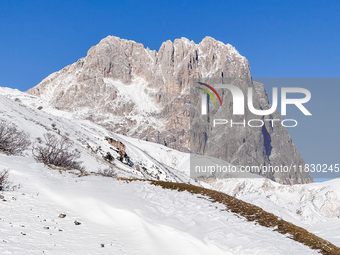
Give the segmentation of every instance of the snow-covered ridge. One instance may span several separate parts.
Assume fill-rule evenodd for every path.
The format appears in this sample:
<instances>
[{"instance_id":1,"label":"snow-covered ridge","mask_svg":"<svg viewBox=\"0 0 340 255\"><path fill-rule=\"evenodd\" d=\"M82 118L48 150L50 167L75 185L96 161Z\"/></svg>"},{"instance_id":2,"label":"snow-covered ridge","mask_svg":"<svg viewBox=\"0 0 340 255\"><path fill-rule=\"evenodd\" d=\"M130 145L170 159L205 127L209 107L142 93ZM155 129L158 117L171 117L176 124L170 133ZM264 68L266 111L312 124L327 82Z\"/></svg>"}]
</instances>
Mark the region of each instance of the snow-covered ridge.
<instances>
[{"instance_id":1,"label":"snow-covered ridge","mask_svg":"<svg viewBox=\"0 0 340 255\"><path fill-rule=\"evenodd\" d=\"M6 88L0 88L0 107L1 119L10 121L29 134L33 144L36 138L41 137L44 133L51 132L59 136L64 136L70 139L73 143L74 149L81 151L81 160L83 164L88 172L96 172L101 169L111 167L115 168L119 175L123 177L148 178L162 180L190 182L189 177L177 170L177 166L173 164L170 166L160 162L152 157L152 153L147 153L138 148L132 143L125 140L124 136L115 134L87 120L82 120L77 114L61 111L51 106L43 100L39 98L19 91ZM112 165L103 159L107 152L111 153L116 159L121 156L114 147L107 141L107 137L120 141L126 146L125 151L128 157L122 162L115 160ZM173 151L176 158L176 154L181 155L182 153ZM28 156L31 156L31 152L27 151ZM131 161L128 165L126 161ZM166 147L161 149L163 151ZM166 149L172 151L171 149Z\"/></svg>"},{"instance_id":2,"label":"snow-covered ridge","mask_svg":"<svg viewBox=\"0 0 340 255\"><path fill-rule=\"evenodd\" d=\"M32 142L46 132L50 132L68 137L73 142L73 146L81 152L85 167L88 172L96 172L100 169L111 167L115 168L119 176L130 178L143 178L192 183L216 189L259 206L290 222L304 227L335 244L340 245L340 240L336 238L338 229L327 231L317 226L329 226L330 222L338 224L340 191L338 179L330 182L304 185L285 186L265 179L233 179L215 180L211 182L199 184L189 177L189 154L180 152L159 144L152 143L113 133L87 120L83 120L75 113L70 113L58 110L39 98L19 91L6 88L0 88L0 108L1 118L15 123L18 127L30 133ZM15 185L24 185L24 190L14 191L9 195L17 199L22 192L27 192L31 197L23 202L28 207L31 202L35 203L31 198L36 193L44 194L43 199L38 201L34 210L43 210L38 213L43 213L44 203L54 205L54 215L46 214L55 220L57 211L71 211L75 214L79 214L88 219L97 213L106 219L103 215L110 214L104 208L109 208L106 202L99 202L105 206L97 206L98 194L93 200L95 209L85 216L82 211L88 200L77 203L76 200L82 201L78 192L71 200L67 200L67 190L72 193L72 188L61 191L56 185L62 183L73 183L78 182L78 178L74 179L68 173L64 176L53 172L42 164L35 162L31 156L31 151L26 151L26 157L13 157L1 155L0 169L9 168ZM221 230L218 234L207 237L199 234L199 240L213 240L209 249L217 243L216 254L219 254L219 248L232 254L247 254L251 251L257 251L253 246L243 245L241 241L237 241L238 245L234 246L232 242L222 241L218 236L222 235L224 241L226 233ZM133 164L128 164L115 159L113 166L102 158L108 152L118 159L119 153L107 142L107 137L120 141L126 146L126 153ZM100 186L100 177L88 177L95 179L98 184L91 186L93 182L88 179L79 179L81 183L85 183L91 187L91 191L83 188L84 194L89 194ZM148 209L141 209L148 211L160 210L164 215L168 215L167 210L173 211L173 217L179 217L174 211L179 210L171 208L163 209L156 203ZM253 238L236 227L237 230L226 230L242 232L233 232L237 238L245 234L250 242ZM201 221L197 215L188 219L186 227L190 229L190 222ZM19 213L13 217L13 221L25 221ZM111 181L104 185L100 194L106 193L104 187L110 189ZM150 203L155 197L149 193L144 196ZM127 196L138 191L125 189ZM231 228L236 225L231 220L227 225ZM148 220L158 217L153 214L148 216ZM10 203L20 211L19 204ZM104 224L102 220L93 220L97 223ZM41 184L52 182L50 187ZM208 228L209 223L204 223L204 229ZM177 197L175 192L168 195ZM114 208L115 214L122 215ZM142 185L139 189L149 189ZM5 234L9 229L2 228ZM78 204L79 210L72 206ZM118 203L119 210L123 205ZM266 248L260 251L270 251ZM135 202L140 198L133 198ZM194 209L196 202L192 202ZM30 183L24 181L34 180ZM110 242L103 240L106 244ZM281 251L277 250L278 255Z\"/></svg>"},{"instance_id":3,"label":"snow-covered ridge","mask_svg":"<svg viewBox=\"0 0 340 255\"><path fill-rule=\"evenodd\" d=\"M218 180L212 180L207 187L224 192L237 198L258 206L292 223L302 227L331 242L336 245L340 246L339 230L335 229L331 226L340 224L340 179L336 179L321 183L315 183L300 185L283 185L273 182L268 179L220 179Z\"/></svg>"},{"instance_id":4,"label":"snow-covered ridge","mask_svg":"<svg viewBox=\"0 0 340 255\"><path fill-rule=\"evenodd\" d=\"M59 131L61 135L66 135L73 141L76 148L83 152L83 159L88 171L94 172L109 166L101 157L108 152L119 156L109 147L113 147L106 141L105 137L111 137L121 141L126 145L126 152L135 166L143 167L149 171L145 176L134 167L130 167L116 160L117 171L125 177L130 176L141 178L154 178L162 180L189 181L190 168L189 170L190 159L189 154L180 152L159 144L152 143L109 132L104 128L89 121L83 120L75 113L64 112L56 109L40 98L15 90L7 88L0 88L0 104L1 118L11 121L31 134L32 141L46 132L55 132ZM304 225L311 225L325 221L329 218L336 218L340 216L339 192L337 181L304 185L285 186L266 179L224 179L210 182L212 188L264 207L265 210L272 211L277 215L295 223L300 222ZM94 150L100 147L102 149L95 155L88 147ZM55 122L57 131L51 127ZM43 107L39 111L38 107Z\"/></svg>"},{"instance_id":5,"label":"snow-covered ridge","mask_svg":"<svg viewBox=\"0 0 340 255\"><path fill-rule=\"evenodd\" d=\"M339 189L340 180L338 179L322 183L315 183L303 185L281 185L266 179L220 179L211 181L213 188L260 206L264 209L271 212L296 224L307 226L316 224L325 221L330 218L340 218L340 187Z\"/></svg>"},{"instance_id":6,"label":"snow-covered ridge","mask_svg":"<svg viewBox=\"0 0 340 255\"><path fill-rule=\"evenodd\" d=\"M146 182L135 182L129 183L92 175L79 177L70 173L53 170L34 160L28 150L24 156L8 156L0 153L0 170L9 168L13 189L4 193L4 200L0 201L1 214L0 219L0 254L9 254L45 253L52 254L204 254L293 254L297 251L301 254L313 254L317 252L269 229L250 223L223 209L224 207L186 192L173 191L150 185ZM81 152L85 167L88 172L95 172L99 169L109 167L108 163L101 157L108 151L117 156L105 137L118 140L124 144L133 166L115 159L113 168L123 177L146 178L194 183L188 176L178 169L188 169L188 155L163 146L115 134L89 121L80 119L77 115L60 111L50 106L41 99L15 90L0 88L0 104L1 118L12 122L30 134L32 142L38 137L47 132L68 137L73 143L73 147ZM140 170L143 165L145 170Z\"/></svg>"}]
</instances>

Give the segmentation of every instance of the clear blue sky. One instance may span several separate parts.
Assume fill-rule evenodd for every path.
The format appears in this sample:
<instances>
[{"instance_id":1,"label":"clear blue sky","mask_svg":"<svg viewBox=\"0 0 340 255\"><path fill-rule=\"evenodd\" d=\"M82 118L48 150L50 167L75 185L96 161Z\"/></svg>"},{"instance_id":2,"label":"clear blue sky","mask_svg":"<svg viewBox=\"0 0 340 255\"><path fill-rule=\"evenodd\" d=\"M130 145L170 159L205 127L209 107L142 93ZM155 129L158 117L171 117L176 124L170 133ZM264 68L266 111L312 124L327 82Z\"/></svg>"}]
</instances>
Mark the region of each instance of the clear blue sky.
<instances>
[{"instance_id":1,"label":"clear blue sky","mask_svg":"<svg viewBox=\"0 0 340 255\"><path fill-rule=\"evenodd\" d=\"M87 50L109 34L139 42L152 49L158 50L163 41L183 37L199 42L208 35L236 47L240 53L249 59L253 77L339 77L340 55L340 1L301 1L297 0L273 1L245 1L241 0L229 1L136 1L56 1L52 0L18 1L1 0L0 5L0 86L6 86L25 90L37 84L49 74L60 69L82 57L86 56Z\"/></svg>"},{"instance_id":2,"label":"clear blue sky","mask_svg":"<svg viewBox=\"0 0 340 255\"><path fill-rule=\"evenodd\" d=\"M149 1L56 1L52 0L18 1L1 0L0 8L0 86L26 90L34 86L51 73L59 70L85 56L89 48L108 35L113 35L143 43L145 47L158 50L163 41L185 37L198 43L206 36L211 36L225 43L230 43L249 60L253 77L269 77L273 78L302 77L314 78L339 77L340 59L340 1L301 1L297 0L267 1L238 0L232 1ZM340 125L338 109L339 86L333 88L333 107L330 113L324 115L324 122L315 126L311 123L308 130L300 128L290 132L294 141L308 163L318 155L318 160L339 161L339 148L340 138L337 130ZM322 134L324 138L317 145L324 144L321 151L309 141L313 134ZM312 120L316 123L325 112L315 107L315 113ZM312 100L322 92L320 86L313 84ZM323 106L325 96L313 101ZM323 126L333 126L325 130Z\"/></svg>"}]
</instances>

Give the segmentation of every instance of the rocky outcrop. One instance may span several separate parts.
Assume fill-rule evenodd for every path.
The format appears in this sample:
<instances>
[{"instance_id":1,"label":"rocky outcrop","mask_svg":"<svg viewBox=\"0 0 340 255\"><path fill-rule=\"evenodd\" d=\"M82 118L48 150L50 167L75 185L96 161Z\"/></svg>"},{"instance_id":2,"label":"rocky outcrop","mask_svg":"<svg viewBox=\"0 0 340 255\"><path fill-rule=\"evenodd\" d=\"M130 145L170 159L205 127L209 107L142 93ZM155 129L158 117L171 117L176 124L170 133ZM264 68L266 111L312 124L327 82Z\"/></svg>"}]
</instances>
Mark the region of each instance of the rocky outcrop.
<instances>
[{"instance_id":1,"label":"rocky outcrop","mask_svg":"<svg viewBox=\"0 0 340 255\"><path fill-rule=\"evenodd\" d=\"M39 85L29 90L28 93L41 97L60 109L68 111L77 111L86 118L101 124L107 128L116 132L158 143L165 144L170 147L182 151L188 151L189 145L188 129L189 125L189 96L190 78L195 77L250 77L248 61L243 57L231 46L207 37L198 45L185 38L178 39L173 42L167 41L162 44L158 52L145 49L142 44L109 36L88 51L87 56L44 79Z\"/></svg>"},{"instance_id":2,"label":"rocky outcrop","mask_svg":"<svg viewBox=\"0 0 340 255\"><path fill-rule=\"evenodd\" d=\"M117 148L117 149L122 156L124 156L126 154L125 150L126 152L126 147L122 142L109 137L106 137L106 139L108 142L110 144L116 148Z\"/></svg>"},{"instance_id":3,"label":"rocky outcrop","mask_svg":"<svg viewBox=\"0 0 340 255\"><path fill-rule=\"evenodd\" d=\"M244 91L247 86L254 86L256 93L254 100L254 107L265 107L269 103L262 85L252 82L248 61L233 46L217 41L210 37L206 37L198 44L185 38L177 39L173 42L167 41L162 44L158 52L151 50L136 42L121 39L110 35L88 51L87 56L44 79L41 83L27 92L41 97L60 109L73 112L97 123L115 132L165 145L181 151L192 151L208 155L213 155L234 164L268 164L268 162L289 164L293 162L297 164L304 162L284 128L272 129L267 125L262 129L258 130L245 129L240 132L236 130L225 135L222 139L222 149L216 151L212 145L216 142L212 131L205 132L206 138L199 140L190 141L190 86L192 79L218 78L222 80L227 78L243 80L247 82L239 84ZM304 183L313 180L308 176L295 175L280 180L285 183ZM226 92L224 100L229 102L230 96ZM233 104L226 104L227 111ZM274 180L276 176L268 176Z\"/></svg>"}]
</instances>

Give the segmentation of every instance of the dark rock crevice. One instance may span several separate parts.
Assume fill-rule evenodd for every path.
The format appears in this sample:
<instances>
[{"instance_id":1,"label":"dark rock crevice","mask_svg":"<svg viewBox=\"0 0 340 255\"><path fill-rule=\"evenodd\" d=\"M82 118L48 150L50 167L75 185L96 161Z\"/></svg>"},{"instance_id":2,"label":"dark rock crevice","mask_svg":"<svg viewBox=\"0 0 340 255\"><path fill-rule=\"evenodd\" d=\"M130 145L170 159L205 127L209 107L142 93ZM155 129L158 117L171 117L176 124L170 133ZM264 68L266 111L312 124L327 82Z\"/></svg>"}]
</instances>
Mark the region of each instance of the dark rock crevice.
<instances>
[{"instance_id":1,"label":"dark rock crevice","mask_svg":"<svg viewBox=\"0 0 340 255\"><path fill-rule=\"evenodd\" d=\"M266 154L266 155L269 161L269 157L271 154L272 148L271 141L271 137L264 124L262 127L262 133L264 142L264 146Z\"/></svg>"}]
</instances>

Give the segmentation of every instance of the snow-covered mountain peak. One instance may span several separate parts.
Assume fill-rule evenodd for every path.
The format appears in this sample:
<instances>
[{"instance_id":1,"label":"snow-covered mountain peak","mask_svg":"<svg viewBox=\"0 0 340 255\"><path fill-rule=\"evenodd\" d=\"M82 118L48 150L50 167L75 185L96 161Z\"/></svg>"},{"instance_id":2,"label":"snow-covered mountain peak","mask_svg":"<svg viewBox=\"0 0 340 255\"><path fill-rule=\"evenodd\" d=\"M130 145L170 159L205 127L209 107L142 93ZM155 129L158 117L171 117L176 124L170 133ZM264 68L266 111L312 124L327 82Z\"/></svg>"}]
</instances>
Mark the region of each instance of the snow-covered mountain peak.
<instances>
[{"instance_id":1,"label":"snow-covered mountain peak","mask_svg":"<svg viewBox=\"0 0 340 255\"><path fill-rule=\"evenodd\" d=\"M248 61L234 47L209 37L204 38L198 45L184 38L163 42L158 52L145 49L142 44L112 36L108 36L90 49L86 57L45 78L41 83L27 92L39 97L61 110L72 112L84 119L90 120L113 132L140 139L164 145L176 150L186 152L193 151L197 153L220 158L225 161L240 165L254 165L267 164L278 165L292 163L299 165L304 163L297 149L291 140L286 129L280 126L273 128L268 126L264 129L251 130L247 127L242 130L226 130L222 140L213 133L210 127L201 126L202 130L193 131L206 133L207 139L196 141L191 137L190 126L191 116L198 118L199 114L189 113L195 106L196 100L191 99L190 88L192 79L214 78L221 79L232 78L240 81L238 85L244 92L250 85L257 89L253 102L255 108L267 107L269 102L262 84L252 83ZM306 174L295 173L280 179L273 176L266 176L284 183L299 183L312 182L312 178ZM224 104L221 111L211 112L212 118L216 115L224 113L224 116L216 116L218 119L232 117L228 104ZM223 93L222 101L231 102L230 93ZM216 138L221 147L216 155ZM280 119L279 113L275 112L269 119L274 117ZM252 116L247 113L244 118L248 119ZM282 146L281 141L288 141ZM199 149L205 147L205 152ZM257 148L254 154L252 148ZM248 133L253 134L249 137Z\"/></svg>"}]
</instances>

